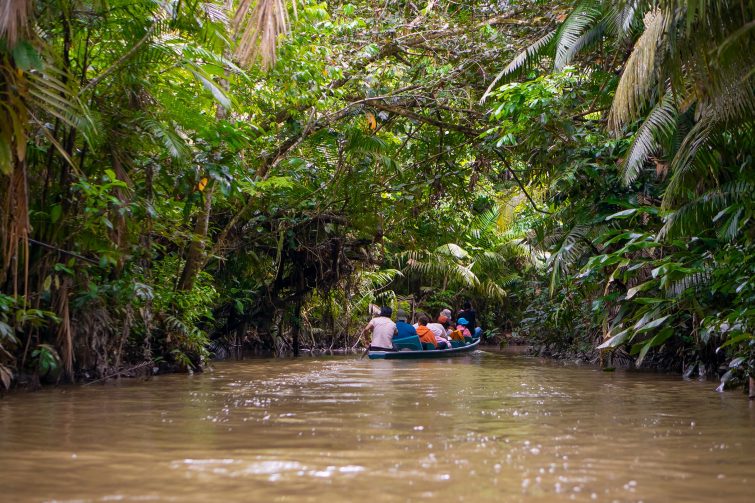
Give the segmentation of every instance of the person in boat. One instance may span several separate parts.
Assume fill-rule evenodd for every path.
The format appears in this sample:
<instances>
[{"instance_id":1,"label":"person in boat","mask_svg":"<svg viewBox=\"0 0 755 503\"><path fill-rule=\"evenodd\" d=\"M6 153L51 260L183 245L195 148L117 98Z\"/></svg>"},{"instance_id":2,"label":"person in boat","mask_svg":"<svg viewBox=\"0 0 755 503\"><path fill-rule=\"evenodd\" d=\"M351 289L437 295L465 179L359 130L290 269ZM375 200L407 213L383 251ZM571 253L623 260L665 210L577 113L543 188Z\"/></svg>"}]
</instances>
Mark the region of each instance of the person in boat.
<instances>
[{"instance_id":1,"label":"person in boat","mask_svg":"<svg viewBox=\"0 0 755 503\"><path fill-rule=\"evenodd\" d=\"M421 315L418 320L416 332L419 337L421 342L424 343L432 344L433 348L437 348L437 343L436 338L434 332L427 327L429 320L427 316Z\"/></svg>"},{"instance_id":2,"label":"person in boat","mask_svg":"<svg viewBox=\"0 0 755 503\"><path fill-rule=\"evenodd\" d=\"M457 320L456 331L461 333L462 337L473 337L468 327L469 323L468 320L462 317Z\"/></svg>"},{"instance_id":3,"label":"person in boat","mask_svg":"<svg viewBox=\"0 0 755 503\"><path fill-rule=\"evenodd\" d=\"M451 341L455 341L464 342L465 339L461 331L454 328L454 326L450 320L446 320L444 324L446 328L448 335L449 345ZM438 319L445 319L445 317L443 316Z\"/></svg>"},{"instance_id":4,"label":"person in boat","mask_svg":"<svg viewBox=\"0 0 755 503\"><path fill-rule=\"evenodd\" d=\"M463 303L463 309L458 313L457 320L463 318L468 321L467 328L470 332L474 332L477 326L476 319L476 312L468 300Z\"/></svg>"},{"instance_id":5,"label":"person in boat","mask_svg":"<svg viewBox=\"0 0 755 503\"><path fill-rule=\"evenodd\" d=\"M379 316L372 319L362 331L362 336L368 332L372 331L372 340L369 347L370 351L396 351L393 347L393 339L397 332L397 326L391 319L392 311L391 307L383 306L380 310Z\"/></svg>"},{"instance_id":6,"label":"person in boat","mask_svg":"<svg viewBox=\"0 0 755 503\"><path fill-rule=\"evenodd\" d=\"M448 333L446 328L443 324L435 322L437 323L428 323L427 326L434 334L436 338L437 345L437 349L444 349L450 345L448 342Z\"/></svg>"},{"instance_id":7,"label":"person in boat","mask_svg":"<svg viewBox=\"0 0 755 503\"><path fill-rule=\"evenodd\" d=\"M418 334L414 326L408 323L407 322L407 316L406 312L402 309L398 309L396 317L396 325L397 333L395 337L397 339L402 339L417 336Z\"/></svg>"},{"instance_id":8,"label":"person in boat","mask_svg":"<svg viewBox=\"0 0 755 503\"><path fill-rule=\"evenodd\" d=\"M415 327L407 323L407 315L405 311L399 308L396 315L396 324L397 332L393 339L393 345L396 350L403 351L409 350L412 351L423 350L422 344L417 334Z\"/></svg>"}]
</instances>

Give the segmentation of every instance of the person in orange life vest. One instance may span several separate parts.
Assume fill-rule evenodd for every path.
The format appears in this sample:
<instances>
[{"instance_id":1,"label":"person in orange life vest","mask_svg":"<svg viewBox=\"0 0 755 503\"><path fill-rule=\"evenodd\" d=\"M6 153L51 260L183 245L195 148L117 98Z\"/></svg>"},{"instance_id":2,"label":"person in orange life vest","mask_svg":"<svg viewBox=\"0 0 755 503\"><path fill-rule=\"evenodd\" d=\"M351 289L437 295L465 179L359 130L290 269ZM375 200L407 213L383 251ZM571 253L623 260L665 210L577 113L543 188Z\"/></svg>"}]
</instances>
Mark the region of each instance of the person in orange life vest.
<instances>
[{"instance_id":1,"label":"person in orange life vest","mask_svg":"<svg viewBox=\"0 0 755 503\"><path fill-rule=\"evenodd\" d=\"M429 343L433 345L433 347L437 347L436 337L432 330L430 330L427 326L429 320L425 315L421 315L418 320L418 325L416 331L422 343Z\"/></svg>"},{"instance_id":2,"label":"person in orange life vest","mask_svg":"<svg viewBox=\"0 0 755 503\"><path fill-rule=\"evenodd\" d=\"M390 307L383 306L380 311L380 316L373 318L363 330L362 335L372 330L372 340L368 350L381 351L395 351L392 341L394 336L397 332L396 324L391 320L392 310Z\"/></svg>"},{"instance_id":3,"label":"person in orange life vest","mask_svg":"<svg viewBox=\"0 0 755 503\"><path fill-rule=\"evenodd\" d=\"M460 332L461 332L462 336L465 337L471 337L471 333L468 328L469 321L462 317L457 320L458 326L457 324L456 330Z\"/></svg>"}]
</instances>

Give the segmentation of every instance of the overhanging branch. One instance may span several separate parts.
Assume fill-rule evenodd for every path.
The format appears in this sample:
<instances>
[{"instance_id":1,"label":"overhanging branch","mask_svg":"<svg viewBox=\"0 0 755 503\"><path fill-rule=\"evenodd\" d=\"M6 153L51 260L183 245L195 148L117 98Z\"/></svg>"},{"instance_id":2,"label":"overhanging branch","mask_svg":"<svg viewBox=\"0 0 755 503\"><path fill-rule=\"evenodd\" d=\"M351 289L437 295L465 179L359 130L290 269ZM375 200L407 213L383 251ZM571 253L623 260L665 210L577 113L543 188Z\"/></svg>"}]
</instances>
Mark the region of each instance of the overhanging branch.
<instances>
[{"instance_id":1,"label":"overhanging branch","mask_svg":"<svg viewBox=\"0 0 755 503\"><path fill-rule=\"evenodd\" d=\"M547 214L552 214L552 212L545 210L539 208L536 203L533 199L529 194L508 161L502 153L497 149L492 149L500 159L515 181L523 193L529 201L531 205L534 210L540 213Z\"/></svg>"}]
</instances>

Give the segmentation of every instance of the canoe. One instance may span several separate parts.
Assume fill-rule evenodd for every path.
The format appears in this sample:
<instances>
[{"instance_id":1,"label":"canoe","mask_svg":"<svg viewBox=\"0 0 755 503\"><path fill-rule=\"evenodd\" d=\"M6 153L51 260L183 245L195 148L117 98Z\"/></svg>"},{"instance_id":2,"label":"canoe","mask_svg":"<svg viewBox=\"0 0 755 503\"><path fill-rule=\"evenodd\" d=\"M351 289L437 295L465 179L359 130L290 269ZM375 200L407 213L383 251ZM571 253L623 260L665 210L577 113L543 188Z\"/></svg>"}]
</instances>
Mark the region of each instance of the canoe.
<instances>
[{"instance_id":1,"label":"canoe","mask_svg":"<svg viewBox=\"0 0 755 503\"><path fill-rule=\"evenodd\" d=\"M417 359L440 358L463 355L475 350L480 342L480 338L467 345L447 349L404 351L369 351L368 355L370 359Z\"/></svg>"}]
</instances>

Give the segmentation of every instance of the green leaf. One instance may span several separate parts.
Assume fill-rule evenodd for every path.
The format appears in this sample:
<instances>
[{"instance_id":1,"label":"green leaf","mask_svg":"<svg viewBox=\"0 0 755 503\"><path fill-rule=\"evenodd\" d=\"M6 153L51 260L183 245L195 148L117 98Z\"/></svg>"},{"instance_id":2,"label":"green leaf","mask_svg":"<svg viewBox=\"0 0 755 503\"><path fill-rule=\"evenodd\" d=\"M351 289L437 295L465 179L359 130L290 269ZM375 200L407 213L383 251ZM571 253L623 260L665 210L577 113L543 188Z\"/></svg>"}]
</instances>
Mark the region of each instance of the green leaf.
<instances>
[{"instance_id":1,"label":"green leaf","mask_svg":"<svg viewBox=\"0 0 755 503\"><path fill-rule=\"evenodd\" d=\"M57 223L60 218L62 214L62 206L58 204L51 206L50 213L50 222L54 224Z\"/></svg>"},{"instance_id":2,"label":"green leaf","mask_svg":"<svg viewBox=\"0 0 755 503\"><path fill-rule=\"evenodd\" d=\"M716 350L716 352L724 348L735 345L741 342L749 340L755 340L755 336L749 333L743 333L728 339L720 346Z\"/></svg>"},{"instance_id":3,"label":"green leaf","mask_svg":"<svg viewBox=\"0 0 755 503\"><path fill-rule=\"evenodd\" d=\"M633 215L638 212L637 208L631 208L626 210L620 211L611 215L608 216L604 219L607 221L618 218L625 218L629 216Z\"/></svg>"},{"instance_id":4,"label":"green leaf","mask_svg":"<svg viewBox=\"0 0 755 503\"><path fill-rule=\"evenodd\" d=\"M739 356L741 357L734 358L729 364L729 368L736 368L740 366L741 364L747 360L747 358L743 356Z\"/></svg>"},{"instance_id":5,"label":"green leaf","mask_svg":"<svg viewBox=\"0 0 755 503\"><path fill-rule=\"evenodd\" d=\"M17 67L24 71L28 71L33 69L37 70L41 70L43 66L43 61L39 54L29 42L25 40L20 40L15 46L12 52L13 58Z\"/></svg>"},{"instance_id":6,"label":"green leaf","mask_svg":"<svg viewBox=\"0 0 755 503\"><path fill-rule=\"evenodd\" d=\"M664 343L669 338L674 335L673 327L667 327L662 330L659 333L642 345L636 364L639 367L650 349L654 347L658 346Z\"/></svg>"},{"instance_id":7,"label":"green leaf","mask_svg":"<svg viewBox=\"0 0 755 503\"><path fill-rule=\"evenodd\" d=\"M639 326L635 325L634 329L635 328L638 332L650 330L659 326L663 324L666 320L673 315L667 315L660 318L654 319L654 320Z\"/></svg>"},{"instance_id":8,"label":"green leaf","mask_svg":"<svg viewBox=\"0 0 755 503\"><path fill-rule=\"evenodd\" d=\"M6 389L10 389L10 385L13 377L11 370L4 365L0 364L0 380L3 384Z\"/></svg>"},{"instance_id":9,"label":"green leaf","mask_svg":"<svg viewBox=\"0 0 755 503\"><path fill-rule=\"evenodd\" d=\"M191 69L192 74L199 80L206 89L210 91L214 98L228 111L231 107L231 101L227 94L224 91L208 78L203 75L199 72L193 69Z\"/></svg>"},{"instance_id":10,"label":"green leaf","mask_svg":"<svg viewBox=\"0 0 755 503\"><path fill-rule=\"evenodd\" d=\"M0 174L5 175L11 175L13 168L13 164L12 151L11 146L4 136L0 136Z\"/></svg>"},{"instance_id":11,"label":"green leaf","mask_svg":"<svg viewBox=\"0 0 755 503\"><path fill-rule=\"evenodd\" d=\"M626 329L613 336L598 346L597 345L597 349L609 349L617 347L624 343L629 337L630 333L629 329Z\"/></svg>"},{"instance_id":12,"label":"green leaf","mask_svg":"<svg viewBox=\"0 0 755 503\"><path fill-rule=\"evenodd\" d=\"M654 282L650 281L646 282L631 288L627 291L626 298L628 300L635 296L638 293L653 287Z\"/></svg>"}]
</instances>

